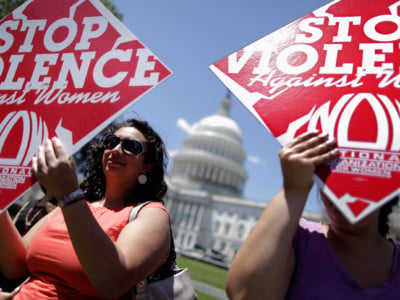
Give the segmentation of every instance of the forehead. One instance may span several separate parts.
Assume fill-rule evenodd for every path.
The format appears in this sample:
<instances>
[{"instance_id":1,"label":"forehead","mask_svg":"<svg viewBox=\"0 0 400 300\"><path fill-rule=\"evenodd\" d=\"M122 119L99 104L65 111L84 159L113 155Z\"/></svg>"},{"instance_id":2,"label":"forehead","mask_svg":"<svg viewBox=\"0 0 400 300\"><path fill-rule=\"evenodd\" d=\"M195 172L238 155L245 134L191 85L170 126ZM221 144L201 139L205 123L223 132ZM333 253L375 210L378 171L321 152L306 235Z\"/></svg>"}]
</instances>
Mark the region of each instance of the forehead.
<instances>
[{"instance_id":1,"label":"forehead","mask_svg":"<svg viewBox=\"0 0 400 300\"><path fill-rule=\"evenodd\" d=\"M144 136L139 130L134 127L123 127L117 130L116 130L114 134L121 138L136 139L136 140L145 142L146 140Z\"/></svg>"}]
</instances>

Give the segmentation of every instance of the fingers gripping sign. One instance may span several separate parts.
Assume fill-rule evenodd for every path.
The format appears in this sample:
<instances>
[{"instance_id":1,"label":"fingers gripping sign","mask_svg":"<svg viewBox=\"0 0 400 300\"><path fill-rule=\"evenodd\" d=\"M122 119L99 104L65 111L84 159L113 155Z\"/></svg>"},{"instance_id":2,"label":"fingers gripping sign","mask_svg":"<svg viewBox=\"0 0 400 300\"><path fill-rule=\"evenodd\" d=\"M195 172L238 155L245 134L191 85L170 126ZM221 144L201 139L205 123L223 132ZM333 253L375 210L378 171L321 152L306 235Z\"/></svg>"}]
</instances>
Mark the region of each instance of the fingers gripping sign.
<instances>
[{"instance_id":1,"label":"fingers gripping sign","mask_svg":"<svg viewBox=\"0 0 400 300\"><path fill-rule=\"evenodd\" d=\"M336 141L333 139L329 139L327 134L321 134L317 131L309 132L300 135L281 149L279 153L284 181L284 186L286 190L296 191L297 192L308 193L312 186L313 182L314 173L317 167L323 164L328 163L338 156L338 151L336 148Z\"/></svg>"},{"instance_id":2,"label":"fingers gripping sign","mask_svg":"<svg viewBox=\"0 0 400 300\"><path fill-rule=\"evenodd\" d=\"M33 159L32 163L33 173L42 185L45 187L47 191L58 199L60 199L64 196L75 190L79 187L76 171L76 164L72 157L68 157L61 142L58 138L54 138L51 140L47 140L44 146L40 146L38 150L37 157Z\"/></svg>"},{"instance_id":3,"label":"fingers gripping sign","mask_svg":"<svg viewBox=\"0 0 400 300\"><path fill-rule=\"evenodd\" d=\"M36 157L33 157L32 161L32 165L33 171L34 173L38 180L42 175L42 174L46 172L45 169L45 161L44 157L43 146L39 146Z\"/></svg>"}]
</instances>

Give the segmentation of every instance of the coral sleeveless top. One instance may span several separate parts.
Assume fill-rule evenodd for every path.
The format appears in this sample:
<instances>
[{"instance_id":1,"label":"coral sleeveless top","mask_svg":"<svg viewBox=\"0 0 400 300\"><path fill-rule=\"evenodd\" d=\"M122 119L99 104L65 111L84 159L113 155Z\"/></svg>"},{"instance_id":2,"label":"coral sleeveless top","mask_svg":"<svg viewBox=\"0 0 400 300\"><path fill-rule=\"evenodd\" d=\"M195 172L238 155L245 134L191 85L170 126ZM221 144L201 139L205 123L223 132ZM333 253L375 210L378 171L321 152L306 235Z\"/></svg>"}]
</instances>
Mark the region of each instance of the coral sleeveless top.
<instances>
[{"instance_id":1,"label":"coral sleeveless top","mask_svg":"<svg viewBox=\"0 0 400 300\"><path fill-rule=\"evenodd\" d=\"M27 266L30 273L30 278L28 282L22 286L19 292L15 295L14 300L33 299L63 299L67 300L92 299L103 299L93 286L83 270L79 261L74 251L61 210L58 210L42 228L33 241L28 251L27 258ZM95 218L106 233L115 242L123 228L127 225L130 211L132 210L133 206L122 207L118 208L111 208L92 206L89 202L89 206ZM153 202L142 208L157 207L167 211L161 203Z\"/></svg>"}]
</instances>

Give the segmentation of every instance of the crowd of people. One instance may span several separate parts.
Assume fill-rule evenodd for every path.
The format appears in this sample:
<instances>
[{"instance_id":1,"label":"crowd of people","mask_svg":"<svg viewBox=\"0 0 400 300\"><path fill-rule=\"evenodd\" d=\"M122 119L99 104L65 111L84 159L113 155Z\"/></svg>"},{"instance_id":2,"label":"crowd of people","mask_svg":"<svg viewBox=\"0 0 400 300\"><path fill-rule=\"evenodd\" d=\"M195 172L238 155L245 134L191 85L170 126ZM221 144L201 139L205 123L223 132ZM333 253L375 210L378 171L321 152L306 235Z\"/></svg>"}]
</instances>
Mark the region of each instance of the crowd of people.
<instances>
[{"instance_id":1,"label":"crowd of people","mask_svg":"<svg viewBox=\"0 0 400 300\"><path fill-rule=\"evenodd\" d=\"M26 204L13 220L7 211L0 215L0 269L5 278L21 280L15 290L0 292L0 299L121 299L130 298L137 284L161 270L169 270L175 259L170 217L162 201L168 187L164 179L167 156L163 141L147 122L135 118L112 126L89 151L84 180L79 184L74 160L66 154L64 147L58 138L53 138L40 147L32 163L33 172L46 193L43 198ZM284 186L268 205L252 231L234 258L228 273L226 288L229 299L397 299L400 294L400 245L386 238L388 229L387 219L393 205L397 204L397 197L355 224L351 224L322 191L321 195L329 220L327 224L311 222L301 218L317 166L333 162L339 155L335 140L317 132L308 132L297 137L279 151ZM135 221L129 223L129 215L133 207L147 201L152 201L139 212Z\"/></svg>"}]
</instances>

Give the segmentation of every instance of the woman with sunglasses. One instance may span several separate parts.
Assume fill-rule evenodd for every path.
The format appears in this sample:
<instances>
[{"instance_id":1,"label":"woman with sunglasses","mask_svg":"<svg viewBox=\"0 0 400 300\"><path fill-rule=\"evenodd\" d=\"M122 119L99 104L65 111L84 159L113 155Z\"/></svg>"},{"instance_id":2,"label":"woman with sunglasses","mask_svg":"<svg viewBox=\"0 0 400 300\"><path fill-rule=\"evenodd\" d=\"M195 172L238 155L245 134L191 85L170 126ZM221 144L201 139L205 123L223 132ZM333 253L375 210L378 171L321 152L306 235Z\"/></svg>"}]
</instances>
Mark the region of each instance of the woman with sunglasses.
<instances>
[{"instance_id":1,"label":"woman with sunglasses","mask_svg":"<svg viewBox=\"0 0 400 300\"><path fill-rule=\"evenodd\" d=\"M349 223L342 213L321 193L322 198L330 223L326 224L308 221L301 217L308 195L313 184L314 172L318 166L329 163L339 155L335 140L328 139L328 135L310 132L299 136L282 148L279 154L283 177L283 188L268 205L252 231L233 260L227 278L227 293L231 299L284 299L288 300L319 299L329 300L346 299L356 300L363 299L400 299L400 245L385 238L388 228L386 221L391 208L397 201L397 197L375 212L354 224Z\"/></svg>"},{"instance_id":2,"label":"woman with sunglasses","mask_svg":"<svg viewBox=\"0 0 400 300\"><path fill-rule=\"evenodd\" d=\"M138 120L129 120L111 128L89 152L88 163L85 169L85 179L79 187L74 161L67 156L60 141L56 138L47 141L44 147L40 147L37 155L33 160L33 172L41 184L58 199L60 207L42 219L21 239L6 212L0 216L0 241L2 248L0 256L1 271L8 277L16 278L29 274L30 278L15 294L13 299L115 299L131 291L136 284L175 259L175 253L171 244L169 215L162 203L167 188L164 178L166 159L165 147L159 135L145 122ZM144 201L154 201L142 208L134 222L128 222L129 214L134 206Z\"/></svg>"}]
</instances>

